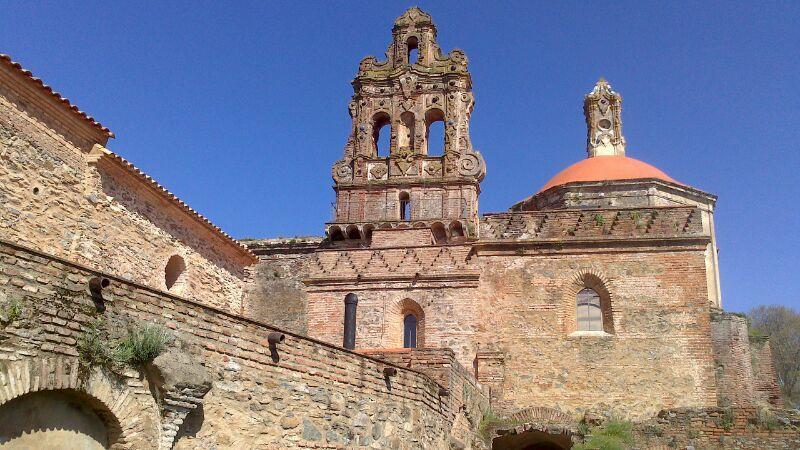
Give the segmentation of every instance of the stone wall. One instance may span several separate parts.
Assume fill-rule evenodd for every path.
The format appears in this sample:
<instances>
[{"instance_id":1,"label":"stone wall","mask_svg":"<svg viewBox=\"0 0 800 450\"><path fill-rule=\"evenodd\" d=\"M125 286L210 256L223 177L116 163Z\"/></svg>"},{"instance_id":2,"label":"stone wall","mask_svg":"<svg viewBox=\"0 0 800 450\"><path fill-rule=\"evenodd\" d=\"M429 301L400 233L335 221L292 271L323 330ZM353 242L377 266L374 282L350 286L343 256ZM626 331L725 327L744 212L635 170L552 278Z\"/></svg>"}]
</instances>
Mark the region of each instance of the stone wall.
<instances>
[{"instance_id":1,"label":"stone wall","mask_svg":"<svg viewBox=\"0 0 800 450\"><path fill-rule=\"evenodd\" d=\"M786 450L800 448L800 416L797 411L770 410L751 407L735 407L733 408L720 408L698 409L684 408L661 411L656 418L635 425L634 430L635 443L632 448L645 450L665 450L675 448L694 448L706 450L725 449L747 450L751 449L768 450Z\"/></svg>"},{"instance_id":2,"label":"stone wall","mask_svg":"<svg viewBox=\"0 0 800 450\"><path fill-rule=\"evenodd\" d=\"M307 294L303 280L309 276L309 259L313 256L313 252L320 244L322 238L298 238L280 239L249 240L244 242L259 258L259 263L252 268L252 280L246 289L243 315L298 334L307 334Z\"/></svg>"},{"instance_id":3,"label":"stone wall","mask_svg":"<svg viewBox=\"0 0 800 450\"><path fill-rule=\"evenodd\" d=\"M92 141L78 140L78 145L57 132L46 119L46 111L35 107L21 93L27 86L0 73L0 203L0 232L3 238L131 279L157 289L165 289L165 266L172 255L180 255L188 268L174 288L181 295L240 312L243 285L246 275L245 266L252 261L234 242L215 231L206 222L175 202L168 194L127 163L115 156L103 156L102 147L91 148Z\"/></svg>"},{"instance_id":4,"label":"stone wall","mask_svg":"<svg viewBox=\"0 0 800 450\"><path fill-rule=\"evenodd\" d=\"M377 448L447 448L452 434L469 446L470 436L458 430L473 430L480 415L480 401L461 402L458 395L443 395L440 384L419 371L355 353L290 333L272 351L267 341L269 333L281 331L254 320L245 319L108 274L102 273L13 244L0 244L0 307L8 309L15 300L22 312L0 328L0 395L0 405L38 386L84 388L79 376L77 345L90 323L103 323L118 331L140 323L156 323L170 329L176 338L169 351L192 361L194 368L206 372L212 381L210 391L194 405L184 394L175 401L162 401L162 407L183 408L183 415L164 410L159 414L148 413L156 404L150 392L153 384L161 386L158 378L121 375L134 392L123 401L105 402L127 408L124 417L115 416L122 425L121 439L137 448L155 448L152 442L160 441L165 449L174 435L177 448L215 447L274 448L369 446ZM112 284L102 291L104 312L98 312L97 301L89 297L86 286L90 277L107 276ZM43 384L27 373L49 373L44 369L35 369L41 360L62 360ZM452 365L456 379L466 380L464 370ZM85 389L101 398L109 389ZM480 389L471 383L468 389L478 400ZM395 368L396 374L385 376L385 367ZM24 370L15 368L24 362L33 368ZM118 379L108 372L104 379Z\"/></svg>"}]
</instances>

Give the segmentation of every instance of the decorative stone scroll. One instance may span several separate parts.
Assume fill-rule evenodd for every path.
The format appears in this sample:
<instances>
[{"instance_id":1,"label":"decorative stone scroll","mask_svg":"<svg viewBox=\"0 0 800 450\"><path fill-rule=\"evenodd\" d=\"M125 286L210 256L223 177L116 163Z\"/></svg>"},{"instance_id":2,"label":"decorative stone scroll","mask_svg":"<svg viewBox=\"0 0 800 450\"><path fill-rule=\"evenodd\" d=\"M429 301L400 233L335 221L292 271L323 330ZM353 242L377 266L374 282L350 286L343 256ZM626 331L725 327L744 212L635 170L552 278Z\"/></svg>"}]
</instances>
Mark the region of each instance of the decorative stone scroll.
<instances>
[{"instance_id":1,"label":"decorative stone scroll","mask_svg":"<svg viewBox=\"0 0 800 450\"><path fill-rule=\"evenodd\" d=\"M343 182L347 182L352 181L352 177L353 173L350 161L344 160L339 160L333 167L332 171L333 179L338 183Z\"/></svg>"}]
</instances>

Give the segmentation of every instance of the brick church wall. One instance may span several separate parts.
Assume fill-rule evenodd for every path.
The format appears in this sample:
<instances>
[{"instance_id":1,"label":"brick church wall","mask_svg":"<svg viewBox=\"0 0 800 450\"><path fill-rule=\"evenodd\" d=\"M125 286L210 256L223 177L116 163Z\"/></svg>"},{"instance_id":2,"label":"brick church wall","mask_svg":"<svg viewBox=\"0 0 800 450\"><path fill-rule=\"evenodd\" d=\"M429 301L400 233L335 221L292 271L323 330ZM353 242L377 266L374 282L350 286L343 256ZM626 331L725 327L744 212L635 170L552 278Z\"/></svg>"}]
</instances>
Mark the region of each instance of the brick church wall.
<instances>
[{"instance_id":1,"label":"brick church wall","mask_svg":"<svg viewBox=\"0 0 800 450\"><path fill-rule=\"evenodd\" d=\"M124 321L160 324L172 330L182 350L213 378L212 388L202 401L202 413L185 418L191 430L179 429L176 449L221 447L264 448L312 447L333 448L348 446L448 448L451 434L466 445L487 404L480 390L455 363L443 369L439 379L460 380L460 393L442 396L441 385L421 371L358 354L289 332L284 342L277 345L278 361L271 359L266 336L276 328L110 275L111 285L103 291L106 311L98 314L87 292L87 281L99 272L9 243L0 243L0 302L4 308L11 298L20 301L23 316L0 328L3 345L0 349L0 400L14 374L5 372L8 362L49 357L77 358L76 344L90 322L105 321L112 324ZM395 368L396 376L384 377L385 367Z\"/></svg>"},{"instance_id":2,"label":"brick church wall","mask_svg":"<svg viewBox=\"0 0 800 450\"><path fill-rule=\"evenodd\" d=\"M243 285L249 260L222 238L197 222L193 217L129 173L113 164L89 164L92 140L73 138L64 130L67 126L51 120L49 110L41 105L42 100L28 92L27 85L0 69L0 198L4 206L0 211L0 230L4 238L106 271L114 273L158 289L165 289L165 267L171 255L181 255L188 267L179 284L180 294L216 306L240 312Z\"/></svg>"},{"instance_id":3,"label":"brick church wall","mask_svg":"<svg viewBox=\"0 0 800 450\"><path fill-rule=\"evenodd\" d=\"M356 348L402 348L403 311L418 307L421 313L418 337L420 347L451 347L458 362L465 368L477 363L477 375L491 390L498 407L509 410L543 406L574 414L593 408L609 409L629 418L649 417L664 408L716 406L717 402L710 314L705 272L705 237L689 241L628 243L553 245L546 243L526 248L525 244L492 243L448 247L453 263L444 264L437 246L400 249L352 249L317 252L311 262L308 308L309 335L337 345L342 343L344 298L350 291L358 296ZM575 294L584 286L577 281L587 273L600 279L610 294L612 330L603 336L575 333Z\"/></svg>"},{"instance_id":4,"label":"brick church wall","mask_svg":"<svg viewBox=\"0 0 800 450\"><path fill-rule=\"evenodd\" d=\"M478 378L486 380L498 404L509 410L533 407L547 407L575 414L594 408L616 412L622 417L635 419L651 416L663 408L683 406L716 406L716 396L709 312L704 269L704 246L693 246L604 248L599 246L557 250L478 250L482 270L480 289L475 295L475 333L471 339L486 358L487 377L482 376L483 356L478 361ZM596 275L610 292L613 329L609 334L575 334L575 294L584 286L576 281L585 273Z\"/></svg>"}]
</instances>

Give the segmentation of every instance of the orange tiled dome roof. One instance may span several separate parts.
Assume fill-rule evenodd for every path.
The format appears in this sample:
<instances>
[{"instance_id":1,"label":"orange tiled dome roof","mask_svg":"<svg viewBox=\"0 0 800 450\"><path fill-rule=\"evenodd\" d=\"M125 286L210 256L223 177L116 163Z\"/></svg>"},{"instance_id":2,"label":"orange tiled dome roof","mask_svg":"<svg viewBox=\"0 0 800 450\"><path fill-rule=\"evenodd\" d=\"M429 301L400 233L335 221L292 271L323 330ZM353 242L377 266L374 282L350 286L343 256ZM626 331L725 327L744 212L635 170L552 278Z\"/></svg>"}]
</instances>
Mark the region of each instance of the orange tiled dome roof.
<instances>
[{"instance_id":1,"label":"orange tiled dome roof","mask_svg":"<svg viewBox=\"0 0 800 450\"><path fill-rule=\"evenodd\" d=\"M551 178L538 192L542 192L552 187L574 182L582 182L643 179L658 179L674 183L680 184L665 173L653 166L639 160L623 156L598 156L585 159L568 167Z\"/></svg>"}]
</instances>

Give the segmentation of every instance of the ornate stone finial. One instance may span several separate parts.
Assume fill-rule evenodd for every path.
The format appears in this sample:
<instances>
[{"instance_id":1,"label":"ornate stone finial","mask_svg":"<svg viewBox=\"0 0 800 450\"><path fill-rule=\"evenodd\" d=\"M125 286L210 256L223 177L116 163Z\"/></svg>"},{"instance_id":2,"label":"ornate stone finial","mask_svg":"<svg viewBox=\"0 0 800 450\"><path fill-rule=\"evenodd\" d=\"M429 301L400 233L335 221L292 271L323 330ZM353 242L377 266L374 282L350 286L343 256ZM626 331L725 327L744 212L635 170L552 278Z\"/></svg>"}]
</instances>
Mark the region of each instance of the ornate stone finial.
<instances>
[{"instance_id":1,"label":"ornate stone finial","mask_svg":"<svg viewBox=\"0 0 800 450\"><path fill-rule=\"evenodd\" d=\"M624 156L626 140L622 134L621 105L622 99L621 95L612 90L611 86L602 76L591 92L584 97L584 112L588 130L587 143L588 157L603 156Z\"/></svg>"},{"instance_id":2,"label":"ornate stone finial","mask_svg":"<svg viewBox=\"0 0 800 450\"><path fill-rule=\"evenodd\" d=\"M400 28L412 26L412 25L418 27L427 26L435 28L435 26L430 15L419 8L415 6L410 8L403 14L396 19L394 25L395 28Z\"/></svg>"}]
</instances>

